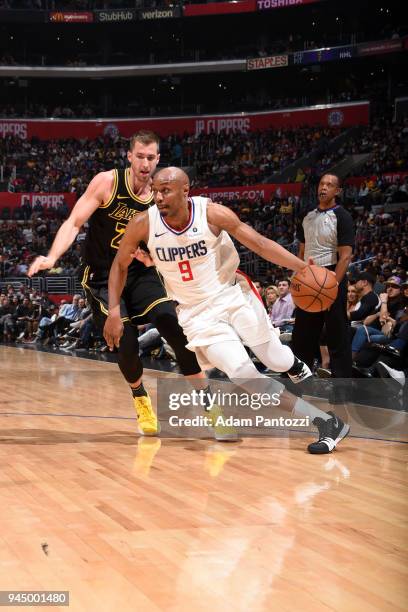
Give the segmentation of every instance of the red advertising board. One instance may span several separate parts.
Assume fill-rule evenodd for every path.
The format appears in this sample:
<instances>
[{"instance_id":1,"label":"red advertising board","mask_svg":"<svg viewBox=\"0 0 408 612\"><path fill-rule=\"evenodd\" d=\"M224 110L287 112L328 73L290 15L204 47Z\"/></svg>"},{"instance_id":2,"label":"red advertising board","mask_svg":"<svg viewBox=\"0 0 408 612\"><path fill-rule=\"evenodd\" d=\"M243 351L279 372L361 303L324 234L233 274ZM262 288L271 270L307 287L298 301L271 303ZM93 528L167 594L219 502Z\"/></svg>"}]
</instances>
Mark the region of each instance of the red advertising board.
<instances>
[{"instance_id":1,"label":"red advertising board","mask_svg":"<svg viewBox=\"0 0 408 612\"><path fill-rule=\"evenodd\" d=\"M186 117L146 118L118 120L114 119L100 120L34 120L0 119L0 138L12 135L25 139L36 137L43 139L86 138L93 139L105 135L129 137L140 129L150 129L165 137L172 134L190 134L230 132L235 131L244 133L272 128L295 128L301 126L332 126L345 127L369 124L369 101L343 104L321 105L313 107L292 109L258 113L240 113L229 115L205 115Z\"/></svg>"},{"instance_id":2,"label":"red advertising board","mask_svg":"<svg viewBox=\"0 0 408 612\"><path fill-rule=\"evenodd\" d=\"M183 12L184 16L193 16L212 15L227 14L247 12L252 12L256 10L256 0L235 0L231 2L217 2L198 4L188 4L184 6Z\"/></svg>"},{"instance_id":3,"label":"red advertising board","mask_svg":"<svg viewBox=\"0 0 408 612\"><path fill-rule=\"evenodd\" d=\"M408 175L408 171L404 172L388 172L381 175L381 177L385 182L389 183L393 183L397 181L403 182ZM345 180L346 184L353 185L359 187L366 181L376 181L379 177L376 175L371 175L369 176L364 176L350 177Z\"/></svg>"},{"instance_id":4,"label":"red advertising board","mask_svg":"<svg viewBox=\"0 0 408 612\"><path fill-rule=\"evenodd\" d=\"M49 12L49 21L53 23L89 23L93 22L94 16L92 12L77 11L69 12L59 11Z\"/></svg>"},{"instance_id":5,"label":"red advertising board","mask_svg":"<svg viewBox=\"0 0 408 612\"><path fill-rule=\"evenodd\" d=\"M267 201L276 194L277 190L279 196L283 198L292 195L300 195L302 187L302 183L286 183L282 184L258 184L247 186L210 187L191 189L191 195L201 195L209 197L215 201L223 200L224 201L235 200L241 198L245 198L250 201L254 201L260 198ZM7 207L11 209L19 208L24 204L29 204L32 208L37 204L41 205L45 208L57 208L66 203L69 209L72 209L77 199L77 194L73 193L18 193L0 192L0 209Z\"/></svg>"},{"instance_id":6,"label":"red advertising board","mask_svg":"<svg viewBox=\"0 0 408 612\"><path fill-rule=\"evenodd\" d=\"M319 2L322 0L257 0L257 10L269 10L273 9L290 7L309 4Z\"/></svg>"},{"instance_id":7,"label":"red advertising board","mask_svg":"<svg viewBox=\"0 0 408 612\"><path fill-rule=\"evenodd\" d=\"M63 205L64 201L67 204L69 209L72 209L77 199L77 194L68 192L69 193L18 193L0 192L0 208L9 207L7 208L14 209L19 207L26 203L33 207L37 204L41 205L45 208L57 208Z\"/></svg>"},{"instance_id":8,"label":"red advertising board","mask_svg":"<svg viewBox=\"0 0 408 612\"><path fill-rule=\"evenodd\" d=\"M200 195L208 197L215 201L221 200L226 201L245 198L253 202L259 198L267 201L276 194L279 189L278 195L283 198L292 195L300 195L302 187L302 183L285 183L283 184L257 184L248 186L216 187L196 188L191 190L191 195Z\"/></svg>"}]
</instances>

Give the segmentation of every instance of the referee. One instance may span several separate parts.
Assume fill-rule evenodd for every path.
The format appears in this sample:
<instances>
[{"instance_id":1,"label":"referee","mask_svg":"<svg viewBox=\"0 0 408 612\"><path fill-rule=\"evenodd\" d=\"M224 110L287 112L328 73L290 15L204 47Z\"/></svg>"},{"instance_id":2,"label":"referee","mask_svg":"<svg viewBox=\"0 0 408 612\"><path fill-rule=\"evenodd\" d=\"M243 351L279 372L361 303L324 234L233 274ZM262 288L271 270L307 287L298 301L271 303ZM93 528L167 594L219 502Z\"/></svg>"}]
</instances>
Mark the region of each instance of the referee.
<instances>
[{"instance_id":1,"label":"referee","mask_svg":"<svg viewBox=\"0 0 408 612\"><path fill-rule=\"evenodd\" d=\"M321 177L318 187L318 207L306 214L296 236L300 240L299 257L307 262L310 257L315 264L326 267L335 272L339 286L338 296L329 310L318 313L310 313L298 308L292 338L293 350L297 357L307 363L311 369L319 346L319 340L324 324L325 326L332 376L338 378L352 378L352 361L350 331L346 308L347 300L347 282L346 271L351 260L354 241L354 231L352 217L343 207L335 202L341 191L341 180L336 174L326 174Z\"/></svg>"}]
</instances>

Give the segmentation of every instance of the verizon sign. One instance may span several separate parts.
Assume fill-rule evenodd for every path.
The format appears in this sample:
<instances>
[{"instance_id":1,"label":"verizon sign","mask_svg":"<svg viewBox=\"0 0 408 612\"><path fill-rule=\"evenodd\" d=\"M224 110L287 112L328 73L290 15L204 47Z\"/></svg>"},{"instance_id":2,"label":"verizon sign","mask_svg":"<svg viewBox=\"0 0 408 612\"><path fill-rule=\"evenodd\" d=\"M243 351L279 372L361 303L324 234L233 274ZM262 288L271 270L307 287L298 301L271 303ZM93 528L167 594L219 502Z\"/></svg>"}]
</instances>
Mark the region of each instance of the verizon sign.
<instances>
[{"instance_id":1,"label":"verizon sign","mask_svg":"<svg viewBox=\"0 0 408 612\"><path fill-rule=\"evenodd\" d=\"M168 9L142 10L139 14L139 18L142 20L151 20L162 19L175 18L180 16L179 10L175 8L170 8Z\"/></svg>"}]
</instances>

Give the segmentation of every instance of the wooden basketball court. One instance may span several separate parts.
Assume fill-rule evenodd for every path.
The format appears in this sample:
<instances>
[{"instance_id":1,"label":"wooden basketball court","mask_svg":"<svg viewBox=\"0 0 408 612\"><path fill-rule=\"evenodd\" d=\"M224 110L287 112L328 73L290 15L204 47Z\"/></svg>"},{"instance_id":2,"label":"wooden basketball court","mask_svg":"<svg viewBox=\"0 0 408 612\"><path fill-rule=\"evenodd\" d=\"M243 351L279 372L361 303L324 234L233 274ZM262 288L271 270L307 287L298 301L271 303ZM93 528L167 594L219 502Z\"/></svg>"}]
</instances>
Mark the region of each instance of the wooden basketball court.
<instances>
[{"instance_id":1,"label":"wooden basketball court","mask_svg":"<svg viewBox=\"0 0 408 612\"><path fill-rule=\"evenodd\" d=\"M207 440L144 439L137 436L131 397L115 364L1 346L0 465L0 590L70 590L70 610L97 611L264 611L268 610L337 611L406 610L408 585L407 552L408 504L406 482L407 445L403 443L348 437L332 455L314 457L304 452L309 439L252 438L230 445ZM156 376L172 376L147 370L145 384L154 395Z\"/></svg>"}]
</instances>

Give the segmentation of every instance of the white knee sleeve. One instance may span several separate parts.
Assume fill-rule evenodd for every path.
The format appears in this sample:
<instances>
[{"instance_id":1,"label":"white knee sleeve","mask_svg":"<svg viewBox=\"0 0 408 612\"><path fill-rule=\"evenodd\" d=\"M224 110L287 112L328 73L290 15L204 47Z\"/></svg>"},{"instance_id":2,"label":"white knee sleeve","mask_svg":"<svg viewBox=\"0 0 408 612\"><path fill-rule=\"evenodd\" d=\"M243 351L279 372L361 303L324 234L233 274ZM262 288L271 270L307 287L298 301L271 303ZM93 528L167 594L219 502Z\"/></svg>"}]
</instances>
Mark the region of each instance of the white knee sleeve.
<instances>
[{"instance_id":1,"label":"white knee sleeve","mask_svg":"<svg viewBox=\"0 0 408 612\"><path fill-rule=\"evenodd\" d=\"M294 355L292 351L289 347L282 344L277 336L273 336L270 341L260 345L255 346L251 346L251 349L258 359L267 367L271 370L277 372L286 372L294 365Z\"/></svg>"},{"instance_id":2,"label":"white knee sleeve","mask_svg":"<svg viewBox=\"0 0 408 612\"><path fill-rule=\"evenodd\" d=\"M244 347L240 341L232 341L230 342L218 343L205 347L204 351L207 359L212 365L225 373L230 380L253 378L257 378L262 376L258 371L254 365Z\"/></svg>"}]
</instances>

